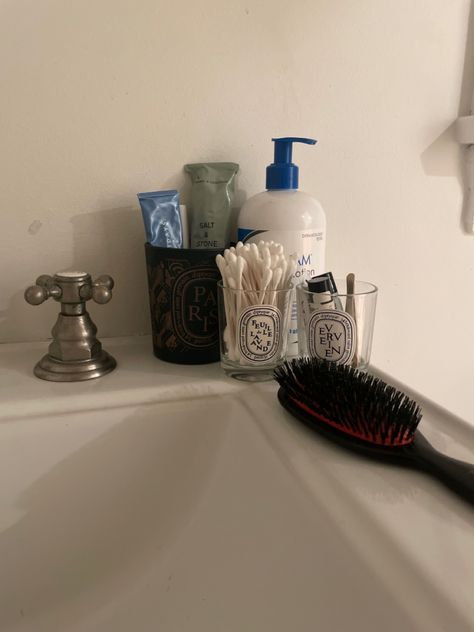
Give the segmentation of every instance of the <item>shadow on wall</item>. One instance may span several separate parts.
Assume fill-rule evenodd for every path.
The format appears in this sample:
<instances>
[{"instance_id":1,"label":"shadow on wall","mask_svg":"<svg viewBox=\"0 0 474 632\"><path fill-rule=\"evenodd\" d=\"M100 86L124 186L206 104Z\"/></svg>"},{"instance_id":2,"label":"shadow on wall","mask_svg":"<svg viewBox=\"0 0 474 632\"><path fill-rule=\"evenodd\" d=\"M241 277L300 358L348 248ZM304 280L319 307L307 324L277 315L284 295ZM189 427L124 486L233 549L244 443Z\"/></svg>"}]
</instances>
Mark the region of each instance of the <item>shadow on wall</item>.
<instances>
[{"instance_id":1,"label":"shadow on wall","mask_svg":"<svg viewBox=\"0 0 474 632\"><path fill-rule=\"evenodd\" d=\"M114 207L76 215L71 218L72 232L72 252L68 252L59 269L44 269L43 264L38 264L37 273L53 274L61 270L83 270L90 273L94 279L101 274L109 274L116 280L111 302L106 305L97 305L92 301L88 301L87 308L98 328L99 339L103 337L145 334L151 332L144 248L145 236L143 222L136 197L128 206ZM26 340L44 340L51 337L50 332L55 322L60 306L50 299L38 308L31 308L24 302L24 289L35 282L35 277L31 277L25 285L11 296L8 307L0 311L0 340L14 340L11 332L22 332L17 339ZM191 185L190 180L181 170L165 180L138 185L136 190L162 190L176 188L180 193L180 199L189 209ZM240 207L246 199L245 190L237 189L235 193L235 206ZM233 208L232 230L235 235L237 208Z\"/></svg>"},{"instance_id":2,"label":"shadow on wall","mask_svg":"<svg viewBox=\"0 0 474 632\"><path fill-rule=\"evenodd\" d=\"M459 183L460 189L464 190L466 178L464 166L465 162L463 149L458 143L455 136L455 122L453 121L425 150L421 155L421 162L426 175L440 177L456 177ZM471 114L474 91L474 3L471 1L468 23L461 90L457 117L464 116ZM459 217L459 225L464 231L463 210L461 207Z\"/></svg>"},{"instance_id":3,"label":"shadow on wall","mask_svg":"<svg viewBox=\"0 0 474 632\"><path fill-rule=\"evenodd\" d=\"M425 174L430 176L445 177L456 177L461 185L460 171L461 167L460 150L454 134L455 123L453 121L425 150L421 155L421 161Z\"/></svg>"},{"instance_id":4,"label":"shadow on wall","mask_svg":"<svg viewBox=\"0 0 474 632\"><path fill-rule=\"evenodd\" d=\"M92 301L87 302L87 308L98 328L98 337L144 334L150 330L148 297L144 248L144 233L140 212L137 207L129 206L79 214L71 218L72 230L72 251L58 269L43 269L43 264L38 264L37 273L53 274L62 270L81 270L91 273L93 280L101 274L109 274L116 280L111 303L99 306ZM24 289L36 282L33 275L25 286L11 295L8 307L0 311L0 340L11 339L11 330L24 332L19 339L30 340L51 338L50 332L56 320L60 305L51 298L39 307L33 308L25 304Z\"/></svg>"},{"instance_id":5,"label":"shadow on wall","mask_svg":"<svg viewBox=\"0 0 474 632\"><path fill-rule=\"evenodd\" d=\"M36 331L32 332L32 323L37 324L37 313L25 303L24 294L24 288L19 290L10 296L8 307L0 311L0 344L4 342L15 342L27 340L42 339L43 341L47 337L51 337L49 333L55 321L58 308L54 301L49 301L40 307L44 311L41 315L43 322L51 323L43 330L45 334L38 337ZM35 277L32 277L27 285L31 285L35 283Z\"/></svg>"},{"instance_id":6,"label":"shadow on wall","mask_svg":"<svg viewBox=\"0 0 474 632\"><path fill-rule=\"evenodd\" d=\"M115 286L110 304L98 306L89 300L88 309L99 330L98 337L116 336L147 333L149 329L149 311L144 250L144 234L140 214L136 207L121 207L76 215L71 220L73 227L73 255L72 268L87 271L95 278L101 274L109 274L114 278Z\"/></svg>"}]
</instances>

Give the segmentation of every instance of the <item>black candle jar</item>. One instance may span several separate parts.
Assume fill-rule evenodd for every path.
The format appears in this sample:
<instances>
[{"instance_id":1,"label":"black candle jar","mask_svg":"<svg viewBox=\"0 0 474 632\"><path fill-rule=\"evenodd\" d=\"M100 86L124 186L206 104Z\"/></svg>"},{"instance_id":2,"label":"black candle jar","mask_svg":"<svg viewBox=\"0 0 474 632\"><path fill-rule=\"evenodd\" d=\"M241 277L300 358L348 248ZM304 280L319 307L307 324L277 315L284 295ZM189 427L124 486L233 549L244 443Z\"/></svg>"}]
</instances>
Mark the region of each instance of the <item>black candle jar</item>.
<instances>
[{"instance_id":1,"label":"black candle jar","mask_svg":"<svg viewBox=\"0 0 474 632\"><path fill-rule=\"evenodd\" d=\"M169 362L184 364L201 364L219 361L219 342L217 300L217 282L221 277L215 261L216 255L223 252L218 250L192 249L175 249L158 247L145 243L154 355L159 358Z\"/></svg>"}]
</instances>

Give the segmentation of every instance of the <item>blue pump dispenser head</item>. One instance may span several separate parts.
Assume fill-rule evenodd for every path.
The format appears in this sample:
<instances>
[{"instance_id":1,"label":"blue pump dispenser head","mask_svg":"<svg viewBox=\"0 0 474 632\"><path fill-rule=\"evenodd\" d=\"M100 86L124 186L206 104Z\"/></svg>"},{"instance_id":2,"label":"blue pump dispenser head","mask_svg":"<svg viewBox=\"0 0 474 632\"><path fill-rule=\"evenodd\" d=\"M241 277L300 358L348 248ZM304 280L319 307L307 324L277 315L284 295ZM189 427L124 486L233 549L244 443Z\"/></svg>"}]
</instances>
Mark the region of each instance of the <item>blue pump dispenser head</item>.
<instances>
[{"instance_id":1,"label":"blue pump dispenser head","mask_svg":"<svg viewBox=\"0 0 474 632\"><path fill-rule=\"evenodd\" d=\"M286 137L282 138L273 138L274 146L274 162L266 167L266 190L287 189L298 189L298 176L299 170L298 166L292 163L292 151L293 143L298 142L313 145L318 141L309 138L291 137Z\"/></svg>"}]
</instances>

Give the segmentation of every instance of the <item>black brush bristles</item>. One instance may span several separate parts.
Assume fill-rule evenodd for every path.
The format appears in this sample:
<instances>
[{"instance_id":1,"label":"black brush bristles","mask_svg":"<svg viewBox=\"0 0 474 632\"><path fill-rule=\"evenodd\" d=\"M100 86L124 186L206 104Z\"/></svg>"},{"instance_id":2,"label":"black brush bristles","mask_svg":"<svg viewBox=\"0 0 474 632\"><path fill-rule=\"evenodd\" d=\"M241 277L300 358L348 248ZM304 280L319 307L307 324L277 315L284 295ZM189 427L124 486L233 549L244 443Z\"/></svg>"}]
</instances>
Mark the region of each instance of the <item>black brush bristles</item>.
<instances>
[{"instance_id":1,"label":"black brush bristles","mask_svg":"<svg viewBox=\"0 0 474 632\"><path fill-rule=\"evenodd\" d=\"M352 367L324 361L313 358L298 358L285 363L274 371L275 379L295 404L318 421L358 439L381 446L403 446L411 443L421 418L421 410L417 403L406 395L377 377L358 371Z\"/></svg>"}]
</instances>

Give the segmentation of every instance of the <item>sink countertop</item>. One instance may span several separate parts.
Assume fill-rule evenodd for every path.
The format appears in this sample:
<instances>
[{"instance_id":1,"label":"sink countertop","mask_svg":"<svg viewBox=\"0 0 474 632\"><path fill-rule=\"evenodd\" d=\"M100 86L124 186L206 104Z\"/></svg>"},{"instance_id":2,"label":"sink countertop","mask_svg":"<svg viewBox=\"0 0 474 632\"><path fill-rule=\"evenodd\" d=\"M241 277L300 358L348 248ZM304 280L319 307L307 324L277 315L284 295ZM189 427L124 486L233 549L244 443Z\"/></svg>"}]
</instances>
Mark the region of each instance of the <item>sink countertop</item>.
<instances>
[{"instance_id":1,"label":"sink countertop","mask_svg":"<svg viewBox=\"0 0 474 632\"><path fill-rule=\"evenodd\" d=\"M224 376L217 363L202 365L180 365L162 362L152 355L150 336L137 336L102 340L103 347L116 358L119 367L103 377L83 382L59 383L40 380L33 375L33 367L46 351L48 344L44 342L26 343L9 343L0 345L0 420L48 413L53 409L57 412L66 412L70 410L90 410L112 406L120 406L171 400L234 392L242 388L242 384Z\"/></svg>"},{"instance_id":2,"label":"sink countertop","mask_svg":"<svg viewBox=\"0 0 474 632\"><path fill-rule=\"evenodd\" d=\"M114 423L110 410L156 404L158 410L167 403L179 402L197 422L205 416L206 407L196 403L205 399L221 402L224 409L237 410L242 420L256 428L289 474L306 496L308 505L328 516L337 530L397 602L400 608L413 622L412 630L467 632L474 627L474 509L466 505L437 482L418 472L365 461L359 457L341 451L303 427L282 409L276 400L276 383L247 384L227 378L218 365L182 366L162 362L153 357L149 337L103 340L104 347L118 360L118 368L110 374L88 382L63 384L41 381L32 375L33 366L45 350L46 343L0 344L0 443L16 432L41 438L43 431L54 443L57 462ZM420 427L436 448L454 457L474 463L474 432L471 426L412 392L422 406L424 414ZM29 464L5 451L2 494L8 496L10 481L20 481ZM54 426L54 418L69 419L77 430L77 438L68 438ZM104 425L82 422L80 413L107 411L108 420ZM0 537L18 518L14 512L0 517ZM404 387L384 374L385 379L400 387ZM30 479L40 475L31 470Z\"/></svg>"}]
</instances>

